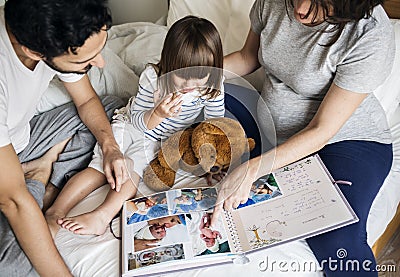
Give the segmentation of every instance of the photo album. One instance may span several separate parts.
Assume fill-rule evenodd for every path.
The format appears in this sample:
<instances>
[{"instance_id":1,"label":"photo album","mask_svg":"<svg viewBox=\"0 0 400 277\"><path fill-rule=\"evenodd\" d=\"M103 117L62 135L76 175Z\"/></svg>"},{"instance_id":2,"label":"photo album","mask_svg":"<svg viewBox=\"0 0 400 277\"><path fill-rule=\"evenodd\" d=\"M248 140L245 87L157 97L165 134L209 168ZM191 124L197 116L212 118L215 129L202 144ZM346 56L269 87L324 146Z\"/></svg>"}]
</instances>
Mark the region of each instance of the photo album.
<instances>
[{"instance_id":1,"label":"photo album","mask_svg":"<svg viewBox=\"0 0 400 277\"><path fill-rule=\"evenodd\" d=\"M217 198L218 190L213 187L205 187L170 190L126 201L122 210L122 276L142 276L231 262L247 253L316 235L357 222L358 218L340 191L318 155L312 155L260 178L252 184L248 201L234 210L225 212L218 220L218 226L210 227L213 211Z\"/></svg>"}]
</instances>

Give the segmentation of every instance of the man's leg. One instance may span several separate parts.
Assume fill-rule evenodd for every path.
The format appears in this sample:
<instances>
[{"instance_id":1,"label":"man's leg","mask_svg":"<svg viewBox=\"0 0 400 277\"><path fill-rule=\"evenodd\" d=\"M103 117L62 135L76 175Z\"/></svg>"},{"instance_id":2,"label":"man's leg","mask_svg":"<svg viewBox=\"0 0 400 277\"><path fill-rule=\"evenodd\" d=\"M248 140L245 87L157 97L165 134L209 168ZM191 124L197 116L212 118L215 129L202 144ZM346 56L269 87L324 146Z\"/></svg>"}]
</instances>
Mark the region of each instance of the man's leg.
<instances>
[{"instance_id":1,"label":"man's leg","mask_svg":"<svg viewBox=\"0 0 400 277\"><path fill-rule=\"evenodd\" d=\"M50 183L60 189L64 186L68 179L78 172L86 168L91 160L96 140L92 134L85 125L83 129L79 129L66 146L65 150L59 155L59 159L53 164L53 173L50 179ZM108 118L111 120L114 110L123 106L122 100L114 96L107 96L101 99L101 100Z\"/></svg>"},{"instance_id":2,"label":"man's leg","mask_svg":"<svg viewBox=\"0 0 400 277\"><path fill-rule=\"evenodd\" d=\"M70 138L69 138L57 144L48 150L44 155L39 158L26 163L21 164L26 180L30 179L39 180L44 184L48 184L52 171L52 164L58 159L58 155L62 152Z\"/></svg>"},{"instance_id":3,"label":"man's leg","mask_svg":"<svg viewBox=\"0 0 400 277\"><path fill-rule=\"evenodd\" d=\"M49 181L50 185L46 186L46 193L44 199L44 211L53 202L59 191L65 184L69 178L87 166L91 159L92 153L96 140L80 119L74 104L71 102L34 117L31 121L31 137L30 142L23 152L19 154L19 158L22 163L28 162L25 167L29 169L36 166L31 166L39 159L52 147L70 138L63 151L58 155L58 159L53 165L53 171ZM106 96L101 99L107 115L110 119L115 109L120 107L124 104L118 97L110 96Z\"/></svg>"}]
</instances>

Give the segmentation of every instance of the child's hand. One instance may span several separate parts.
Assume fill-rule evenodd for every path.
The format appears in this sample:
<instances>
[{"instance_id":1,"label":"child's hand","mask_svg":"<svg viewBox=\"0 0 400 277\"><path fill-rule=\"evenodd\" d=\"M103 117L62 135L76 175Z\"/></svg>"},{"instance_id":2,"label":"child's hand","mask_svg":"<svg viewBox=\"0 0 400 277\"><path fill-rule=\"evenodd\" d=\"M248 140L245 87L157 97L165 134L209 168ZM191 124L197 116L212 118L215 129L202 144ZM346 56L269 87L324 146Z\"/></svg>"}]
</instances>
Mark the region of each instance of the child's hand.
<instances>
[{"instance_id":1,"label":"child's hand","mask_svg":"<svg viewBox=\"0 0 400 277\"><path fill-rule=\"evenodd\" d=\"M181 106L183 102L181 99L182 95L181 94L175 95L171 93L170 93L162 99L159 103L154 109L154 114L159 117L162 118L175 117L179 114L181 110Z\"/></svg>"}]
</instances>

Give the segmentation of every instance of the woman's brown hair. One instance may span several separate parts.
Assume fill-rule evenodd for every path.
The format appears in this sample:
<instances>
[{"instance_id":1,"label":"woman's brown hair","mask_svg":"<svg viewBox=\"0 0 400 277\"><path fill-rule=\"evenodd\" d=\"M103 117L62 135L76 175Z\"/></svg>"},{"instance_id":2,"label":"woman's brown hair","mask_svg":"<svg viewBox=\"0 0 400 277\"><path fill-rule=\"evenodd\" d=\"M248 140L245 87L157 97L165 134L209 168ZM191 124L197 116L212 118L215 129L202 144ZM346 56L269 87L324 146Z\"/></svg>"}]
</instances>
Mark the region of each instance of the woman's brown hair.
<instances>
[{"instance_id":1,"label":"woman's brown hair","mask_svg":"<svg viewBox=\"0 0 400 277\"><path fill-rule=\"evenodd\" d=\"M310 7L304 18L312 17L312 23L316 23L315 21L320 10L322 10L325 20L327 23L334 25L334 28L332 29L333 35L330 41L326 46L330 46L334 44L338 39L342 32L347 22L355 22L360 20L364 18L369 18L372 14L373 8L379 4L383 4L383 0L310 0ZM285 0L286 6L289 4L294 8L294 0Z\"/></svg>"}]
</instances>

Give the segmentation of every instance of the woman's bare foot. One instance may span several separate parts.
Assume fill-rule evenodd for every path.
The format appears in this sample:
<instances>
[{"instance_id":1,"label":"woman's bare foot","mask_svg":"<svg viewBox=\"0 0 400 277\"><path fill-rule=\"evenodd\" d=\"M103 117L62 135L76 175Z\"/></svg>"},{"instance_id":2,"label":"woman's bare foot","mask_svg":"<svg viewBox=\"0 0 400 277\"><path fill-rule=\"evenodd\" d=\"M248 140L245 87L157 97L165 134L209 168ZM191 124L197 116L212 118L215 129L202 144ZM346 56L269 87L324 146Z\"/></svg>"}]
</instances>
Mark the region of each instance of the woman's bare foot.
<instances>
[{"instance_id":1,"label":"woman's bare foot","mask_svg":"<svg viewBox=\"0 0 400 277\"><path fill-rule=\"evenodd\" d=\"M110 220L102 211L94 211L77 216L73 217L68 217L60 219L57 222L60 226L76 234L85 235L101 235L105 233L108 224Z\"/></svg>"},{"instance_id":2,"label":"woman's bare foot","mask_svg":"<svg viewBox=\"0 0 400 277\"><path fill-rule=\"evenodd\" d=\"M49 228L51 234L53 239L54 239L56 235L61 227L58 223L58 220L61 219L65 216L64 214L60 214L50 209L48 209L45 214L45 218Z\"/></svg>"},{"instance_id":3,"label":"woman's bare foot","mask_svg":"<svg viewBox=\"0 0 400 277\"><path fill-rule=\"evenodd\" d=\"M48 183L52 170L52 165L58 158L58 156L63 150L70 139L70 137L54 146L50 149L41 157L37 159L21 164L23 171L25 175L25 179L37 180L45 185Z\"/></svg>"}]
</instances>

